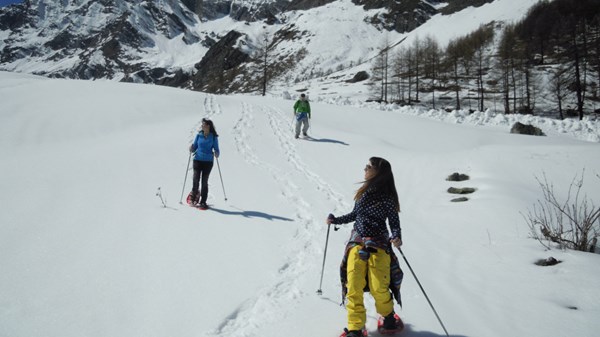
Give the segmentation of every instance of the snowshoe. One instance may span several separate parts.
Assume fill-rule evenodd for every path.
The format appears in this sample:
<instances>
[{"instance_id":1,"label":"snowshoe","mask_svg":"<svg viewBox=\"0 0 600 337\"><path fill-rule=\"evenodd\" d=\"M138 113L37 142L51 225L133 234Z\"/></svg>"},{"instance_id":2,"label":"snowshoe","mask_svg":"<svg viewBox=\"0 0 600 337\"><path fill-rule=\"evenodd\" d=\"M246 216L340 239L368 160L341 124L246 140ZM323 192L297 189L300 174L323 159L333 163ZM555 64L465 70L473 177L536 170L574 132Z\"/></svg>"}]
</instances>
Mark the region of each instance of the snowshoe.
<instances>
[{"instance_id":1,"label":"snowshoe","mask_svg":"<svg viewBox=\"0 0 600 337\"><path fill-rule=\"evenodd\" d=\"M190 206L195 207L196 205L196 201L192 199L192 195L191 193L187 195L186 201Z\"/></svg>"},{"instance_id":2,"label":"snowshoe","mask_svg":"<svg viewBox=\"0 0 600 337\"><path fill-rule=\"evenodd\" d=\"M203 210L208 209L208 207L205 203L199 203L197 194L195 197L195 199L191 192L187 197L186 202L192 207L198 208ZM205 208L202 207L203 204L204 204Z\"/></svg>"},{"instance_id":3,"label":"snowshoe","mask_svg":"<svg viewBox=\"0 0 600 337\"><path fill-rule=\"evenodd\" d=\"M377 329L379 333L385 335L389 335L394 334L403 330L404 328L404 324L400 317L395 313L393 313L393 317L391 314L386 317L380 316L377 323Z\"/></svg>"},{"instance_id":4,"label":"snowshoe","mask_svg":"<svg viewBox=\"0 0 600 337\"><path fill-rule=\"evenodd\" d=\"M346 328L344 328L344 332L338 337L368 337L368 332L365 327L360 331L356 330L350 331Z\"/></svg>"}]
</instances>

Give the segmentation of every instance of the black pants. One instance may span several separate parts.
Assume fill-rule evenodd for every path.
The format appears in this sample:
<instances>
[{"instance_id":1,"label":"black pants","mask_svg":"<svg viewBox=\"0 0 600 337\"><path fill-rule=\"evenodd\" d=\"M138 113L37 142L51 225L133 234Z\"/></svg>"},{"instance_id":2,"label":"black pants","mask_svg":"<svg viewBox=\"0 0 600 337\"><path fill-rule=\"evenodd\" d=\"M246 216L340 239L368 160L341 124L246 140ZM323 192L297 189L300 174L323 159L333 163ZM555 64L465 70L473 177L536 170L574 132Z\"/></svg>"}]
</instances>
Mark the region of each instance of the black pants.
<instances>
[{"instance_id":1,"label":"black pants","mask_svg":"<svg viewBox=\"0 0 600 337\"><path fill-rule=\"evenodd\" d=\"M208 194L208 182L209 176L213 166L213 161L199 161L193 160L193 169L194 173L193 177L192 200L198 200L198 193L200 178L201 180L200 203L206 203L207 198Z\"/></svg>"}]
</instances>

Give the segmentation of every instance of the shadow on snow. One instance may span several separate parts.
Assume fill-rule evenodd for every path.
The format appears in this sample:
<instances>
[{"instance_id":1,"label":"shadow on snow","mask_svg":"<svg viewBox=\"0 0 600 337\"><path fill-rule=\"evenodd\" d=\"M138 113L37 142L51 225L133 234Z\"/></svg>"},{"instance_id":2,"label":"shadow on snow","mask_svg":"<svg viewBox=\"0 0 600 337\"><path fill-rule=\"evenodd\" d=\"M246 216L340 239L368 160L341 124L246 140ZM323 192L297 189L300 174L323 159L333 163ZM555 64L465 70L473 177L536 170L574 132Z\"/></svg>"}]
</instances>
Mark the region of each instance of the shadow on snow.
<instances>
[{"instance_id":1,"label":"shadow on snow","mask_svg":"<svg viewBox=\"0 0 600 337\"><path fill-rule=\"evenodd\" d=\"M229 211L212 207L208 210L211 210L222 214L229 215L242 216L248 218L258 217L273 221L273 220L292 221L294 220L289 218L268 214L263 212L253 211L246 211L242 210L238 211Z\"/></svg>"},{"instance_id":2,"label":"shadow on snow","mask_svg":"<svg viewBox=\"0 0 600 337\"><path fill-rule=\"evenodd\" d=\"M342 145L349 146L349 144L342 141L334 140L333 139L321 138L320 139L309 137L305 137L304 140L316 142L329 143L338 144Z\"/></svg>"},{"instance_id":3,"label":"shadow on snow","mask_svg":"<svg viewBox=\"0 0 600 337\"><path fill-rule=\"evenodd\" d=\"M444 333L441 334L428 331L416 331L412 330L411 325L412 324L405 324L405 327L401 334L404 337L446 337L446 334ZM450 333L449 336L452 337L468 337L463 335L453 334ZM380 336L379 332L378 333L371 334L369 335L376 336ZM385 336L387 335L382 335L381 336Z\"/></svg>"}]
</instances>

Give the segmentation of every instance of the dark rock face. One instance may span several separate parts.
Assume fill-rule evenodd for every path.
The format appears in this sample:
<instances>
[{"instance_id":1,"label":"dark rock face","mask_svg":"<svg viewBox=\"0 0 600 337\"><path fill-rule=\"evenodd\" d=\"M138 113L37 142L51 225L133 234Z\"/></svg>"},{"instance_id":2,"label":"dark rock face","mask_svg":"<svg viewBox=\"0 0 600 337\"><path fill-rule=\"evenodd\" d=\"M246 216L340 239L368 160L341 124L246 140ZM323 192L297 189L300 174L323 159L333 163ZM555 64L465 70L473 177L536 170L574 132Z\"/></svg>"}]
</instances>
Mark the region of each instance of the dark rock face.
<instances>
[{"instance_id":1,"label":"dark rock face","mask_svg":"<svg viewBox=\"0 0 600 337\"><path fill-rule=\"evenodd\" d=\"M458 0L456 1L438 1L441 2L446 2L449 4L440 10L441 13L446 15L454 13L471 6L475 7L479 7L487 3L493 2L495 0Z\"/></svg>"},{"instance_id":2,"label":"dark rock face","mask_svg":"<svg viewBox=\"0 0 600 337\"><path fill-rule=\"evenodd\" d=\"M42 67L32 72L41 75L62 78L95 79L102 78L130 81L134 78L150 83L164 82L164 77L174 78L179 69L162 69L166 73L153 78L157 66L143 62L148 51L155 47L155 38L160 35L169 40L181 36L185 44L203 43L202 39L191 29L198 21L197 17L174 0L169 0L159 3L155 1L107 0L79 0L76 5L68 1L40 0L26 0L23 4L0 8L0 30L10 31L8 37L0 41L0 69L11 70L10 63L26 58L38 64L48 63L47 70ZM135 76L131 75L141 71L145 76ZM36 35L33 43L31 34ZM57 66L58 63L69 64Z\"/></svg>"},{"instance_id":3,"label":"dark rock face","mask_svg":"<svg viewBox=\"0 0 600 337\"><path fill-rule=\"evenodd\" d=\"M366 10L373 9L387 8L388 12L379 16L375 16L370 19L371 24L378 25L387 30L394 30L402 33L410 31L416 28L428 20L432 16L438 12L431 4L436 3L436 1L427 2L420 0L406 0L402 1L386 0L353 0L354 4L363 5Z\"/></svg>"},{"instance_id":4,"label":"dark rock face","mask_svg":"<svg viewBox=\"0 0 600 337\"><path fill-rule=\"evenodd\" d=\"M242 34L236 31L231 31L208 50L208 51L202 59L195 67L198 71L192 78L192 89L211 92L222 93L227 87L226 83L230 82L237 74L238 67L248 59L249 55L236 48L235 46Z\"/></svg>"},{"instance_id":5,"label":"dark rock face","mask_svg":"<svg viewBox=\"0 0 600 337\"><path fill-rule=\"evenodd\" d=\"M14 5L10 7L6 7L3 11L0 11L0 30L14 30L24 26L29 23L30 16L26 15L26 10L27 8L24 3L19 5Z\"/></svg>"},{"instance_id":6,"label":"dark rock face","mask_svg":"<svg viewBox=\"0 0 600 337\"><path fill-rule=\"evenodd\" d=\"M322 6L326 5L326 4L334 2L336 0L300 0L296 1L292 1L286 9L287 10L305 10Z\"/></svg>"}]
</instances>

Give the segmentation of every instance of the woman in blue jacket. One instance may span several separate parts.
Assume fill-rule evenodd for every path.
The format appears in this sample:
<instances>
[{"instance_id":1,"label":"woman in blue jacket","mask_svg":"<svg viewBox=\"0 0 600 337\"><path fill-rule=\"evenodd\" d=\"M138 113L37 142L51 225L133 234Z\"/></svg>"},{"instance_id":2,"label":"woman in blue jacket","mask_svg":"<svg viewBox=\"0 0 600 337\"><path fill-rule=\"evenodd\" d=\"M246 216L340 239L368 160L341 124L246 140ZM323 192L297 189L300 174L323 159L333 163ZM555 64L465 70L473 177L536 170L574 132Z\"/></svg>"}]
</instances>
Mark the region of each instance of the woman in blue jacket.
<instances>
[{"instance_id":1,"label":"woman in blue jacket","mask_svg":"<svg viewBox=\"0 0 600 337\"><path fill-rule=\"evenodd\" d=\"M194 153L193 169L194 173L193 178L193 185L192 190L188 197L188 203L194 206L198 206L202 209L207 209L208 207L206 203L208 194L208 179L213 166L214 157L219 157L220 153L218 141L218 135L215 129L214 124L210 119L203 119L201 130L196 136L194 141L189 148L190 152ZM201 180L201 188L199 193L200 178Z\"/></svg>"}]
</instances>

